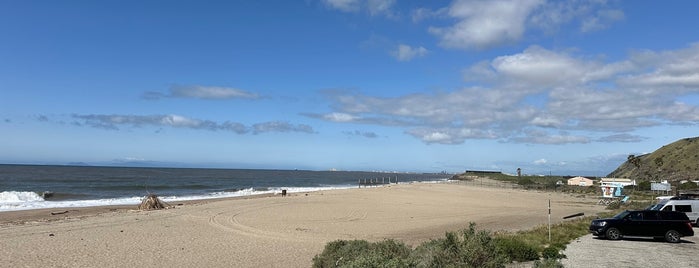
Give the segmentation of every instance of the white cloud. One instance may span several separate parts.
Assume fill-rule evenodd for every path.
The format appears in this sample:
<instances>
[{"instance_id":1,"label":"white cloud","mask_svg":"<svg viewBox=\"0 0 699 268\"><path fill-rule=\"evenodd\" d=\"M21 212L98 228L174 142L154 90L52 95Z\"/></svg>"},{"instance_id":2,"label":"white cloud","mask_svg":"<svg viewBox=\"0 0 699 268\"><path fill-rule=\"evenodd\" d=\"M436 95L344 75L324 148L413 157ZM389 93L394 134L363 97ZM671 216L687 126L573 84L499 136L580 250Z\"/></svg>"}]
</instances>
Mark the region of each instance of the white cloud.
<instances>
[{"instance_id":1,"label":"white cloud","mask_svg":"<svg viewBox=\"0 0 699 268\"><path fill-rule=\"evenodd\" d=\"M543 2L539 0L498 0L490 1L468 0L455 0L449 8L449 16L459 21L455 25L448 27L430 27L428 31L441 39L441 45L448 48L471 49L483 49L520 40L525 31L525 23L528 15Z\"/></svg>"},{"instance_id":2,"label":"white cloud","mask_svg":"<svg viewBox=\"0 0 699 268\"><path fill-rule=\"evenodd\" d=\"M358 12L364 10L372 16L383 15L390 17L396 16L392 10L392 9L395 4L396 0L322 0L325 5L333 9L345 12Z\"/></svg>"},{"instance_id":3,"label":"white cloud","mask_svg":"<svg viewBox=\"0 0 699 268\"><path fill-rule=\"evenodd\" d=\"M175 86L170 88L171 96L176 97L189 98L212 99L230 99L234 98L253 99L260 98L257 94L252 93L238 89L225 87L220 87L200 86Z\"/></svg>"},{"instance_id":4,"label":"white cloud","mask_svg":"<svg viewBox=\"0 0 699 268\"><path fill-rule=\"evenodd\" d=\"M418 8L414 10L413 11L411 17L411 18L414 23L418 23L424 20L429 18L440 17L448 14L448 8L442 8L435 10L430 9L426 8Z\"/></svg>"},{"instance_id":5,"label":"white cloud","mask_svg":"<svg viewBox=\"0 0 699 268\"><path fill-rule=\"evenodd\" d=\"M340 113L334 112L336 113L332 113L324 115L323 118L330 121L339 122L349 122L354 121L358 119L358 117L350 114L344 113Z\"/></svg>"},{"instance_id":6,"label":"white cloud","mask_svg":"<svg viewBox=\"0 0 699 268\"><path fill-rule=\"evenodd\" d=\"M598 140L598 141L603 142L638 142L645 140L646 138L636 135L629 134L627 133L624 133L620 134L616 134L603 137Z\"/></svg>"},{"instance_id":7,"label":"white cloud","mask_svg":"<svg viewBox=\"0 0 699 268\"><path fill-rule=\"evenodd\" d=\"M391 9L395 3L397 1L393 0L367 0L367 8L370 14L373 15L385 14L392 15L391 13Z\"/></svg>"},{"instance_id":8,"label":"white cloud","mask_svg":"<svg viewBox=\"0 0 699 268\"><path fill-rule=\"evenodd\" d=\"M208 86L193 85L193 86L171 86L168 93L154 92L153 91L145 92L142 97L145 99L156 100L163 98L186 98L209 99L257 99L261 97L254 93L238 89L226 87Z\"/></svg>"},{"instance_id":9,"label":"white cloud","mask_svg":"<svg viewBox=\"0 0 699 268\"><path fill-rule=\"evenodd\" d=\"M612 3L605 1L557 1L535 0L456 0L444 11L440 9L434 10L423 8L414 9L412 17L414 23L428 18L437 17L445 17L456 21L453 25L445 27L429 27L428 31L438 37L441 45L448 48L465 49L486 49L520 41L526 33L535 30L541 30L550 34L557 32L561 26L573 23L579 24L580 32L588 32L600 30L610 27L613 23L623 20L625 16L623 11L610 7Z\"/></svg>"},{"instance_id":10,"label":"white cloud","mask_svg":"<svg viewBox=\"0 0 699 268\"><path fill-rule=\"evenodd\" d=\"M359 10L360 6L360 0L323 0L324 3L330 7L334 9L347 12L354 12Z\"/></svg>"},{"instance_id":11,"label":"white cloud","mask_svg":"<svg viewBox=\"0 0 699 268\"><path fill-rule=\"evenodd\" d=\"M619 10L612 10L608 9L606 10L601 10L597 11L595 15L585 18L582 22L580 29L583 32L588 32L601 30L606 28L614 22L622 20L625 18L623 11Z\"/></svg>"},{"instance_id":12,"label":"white cloud","mask_svg":"<svg viewBox=\"0 0 699 268\"><path fill-rule=\"evenodd\" d=\"M605 142L638 142L642 139L630 132L649 127L676 124L699 125L699 106L686 97L699 95L699 84L694 84L692 78L699 76L699 44L682 49L658 52L650 51L633 52L627 59L605 63L603 55L585 56L565 51L555 51L533 46L519 53L497 57L476 64L465 71L466 80L477 86L450 91L411 94L394 97L376 97L355 92L332 92L327 94L333 111L325 115L307 115L329 121L401 127L405 133L426 143L459 144L470 139L493 139L503 142L550 144Z\"/></svg>"},{"instance_id":13,"label":"white cloud","mask_svg":"<svg viewBox=\"0 0 699 268\"><path fill-rule=\"evenodd\" d=\"M238 134L245 134L251 131L255 134L274 132L291 132L316 133L310 125L301 124L295 125L287 122L279 121L275 121L259 123L253 125L249 128L242 124L228 121L222 122L217 122L206 120L196 119L178 115L101 115L97 114L87 115L77 115L72 115L75 125L86 126L111 130L119 130L122 126L141 127L149 126L156 127L161 127L184 128L200 130L217 131L229 131Z\"/></svg>"},{"instance_id":14,"label":"white cloud","mask_svg":"<svg viewBox=\"0 0 699 268\"><path fill-rule=\"evenodd\" d=\"M287 122L279 121L273 121L271 122L267 122L255 124L252 126L254 134L258 134L270 132L295 132L312 133L316 133L311 126L303 124L295 125L291 124Z\"/></svg>"},{"instance_id":15,"label":"white cloud","mask_svg":"<svg viewBox=\"0 0 699 268\"><path fill-rule=\"evenodd\" d=\"M641 67L650 68L652 71L627 76L619 79L619 83L628 86L641 87L648 91L659 91L675 90L679 92L694 92L699 85L699 43L696 43L684 49L658 52L648 51L639 52L633 55L630 60Z\"/></svg>"},{"instance_id":16,"label":"white cloud","mask_svg":"<svg viewBox=\"0 0 699 268\"><path fill-rule=\"evenodd\" d=\"M380 137L374 132L364 132L357 130L353 131L344 131L343 134L350 136L358 136L368 138L376 138Z\"/></svg>"},{"instance_id":17,"label":"white cloud","mask_svg":"<svg viewBox=\"0 0 699 268\"><path fill-rule=\"evenodd\" d=\"M427 55L429 51L422 46L414 48L404 44L399 44L394 51L391 51L391 55L400 61L409 61L417 57L421 57Z\"/></svg>"},{"instance_id":18,"label":"white cloud","mask_svg":"<svg viewBox=\"0 0 699 268\"><path fill-rule=\"evenodd\" d=\"M533 163L536 165L543 165L547 163L548 162L547 160L542 158L542 159L535 160Z\"/></svg>"}]
</instances>

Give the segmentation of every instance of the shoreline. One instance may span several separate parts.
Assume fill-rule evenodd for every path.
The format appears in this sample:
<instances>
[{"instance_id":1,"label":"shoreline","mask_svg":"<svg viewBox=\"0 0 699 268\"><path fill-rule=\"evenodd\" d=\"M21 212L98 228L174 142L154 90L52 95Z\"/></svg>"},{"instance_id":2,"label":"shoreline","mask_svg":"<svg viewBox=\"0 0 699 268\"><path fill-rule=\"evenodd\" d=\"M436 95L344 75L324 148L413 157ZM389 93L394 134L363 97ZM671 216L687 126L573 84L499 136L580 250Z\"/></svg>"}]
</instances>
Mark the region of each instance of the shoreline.
<instances>
[{"instance_id":1,"label":"shoreline","mask_svg":"<svg viewBox=\"0 0 699 268\"><path fill-rule=\"evenodd\" d=\"M457 231L468 227L469 222L475 222L478 229L494 231L513 231L530 229L546 222L547 200L551 200L553 208L552 222L561 222L563 216L581 212L589 215L605 210L591 198L581 198L568 194L473 186L456 182L399 184L381 187L343 189L290 194L285 197L279 195L253 196L178 202L174 209L144 211L134 210L135 206L81 208L64 214L50 215L51 211L63 209L32 210L26 215L18 215L27 211L2 212L0 228L0 262L10 266L96 266L109 267L140 266L158 267L181 266L230 267L311 267L313 256L320 253L328 242L340 239L376 241L393 238L413 247L432 239L443 237L446 231Z\"/></svg>"},{"instance_id":2,"label":"shoreline","mask_svg":"<svg viewBox=\"0 0 699 268\"><path fill-rule=\"evenodd\" d=\"M129 205L107 205L79 207L66 207L46 208L8 211L0 211L0 225L13 224L23 224L33 222L47 222L64 220L74 218L83 218L92 216L96 216L107 213L134 211L140 211L137 207L141 203ZM238 200L273 197L277 194L267 193L243 196L221 197L215 198L186 200L174 202L167 202L171 207L163 210L176 209L183 206L201 205L212 202L216 202L230 200Z\"/></svg>"}]
</instances>

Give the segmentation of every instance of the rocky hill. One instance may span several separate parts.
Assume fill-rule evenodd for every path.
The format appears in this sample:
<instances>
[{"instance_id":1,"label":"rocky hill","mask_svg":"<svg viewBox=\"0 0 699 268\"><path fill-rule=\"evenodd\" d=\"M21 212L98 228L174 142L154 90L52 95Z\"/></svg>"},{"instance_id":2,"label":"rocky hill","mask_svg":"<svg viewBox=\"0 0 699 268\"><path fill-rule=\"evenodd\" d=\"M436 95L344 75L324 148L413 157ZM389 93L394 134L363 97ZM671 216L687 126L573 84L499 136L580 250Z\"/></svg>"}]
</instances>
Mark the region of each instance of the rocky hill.
<instances>
[{"instance_id":1,"label":"rocky hill","mask_svg":"<svg viewBox=\"0 0 699 268\"><path fill-rule=\"evenodd\" d=\"M662 147L652 153L638 156L633 155L629 155L628 160L607 176L609 177L628 178L644 181L648 180L657 181L664 180L675 181L691 179L699 179L699 137L682 139Z\"/></svg>"}]
</instances>

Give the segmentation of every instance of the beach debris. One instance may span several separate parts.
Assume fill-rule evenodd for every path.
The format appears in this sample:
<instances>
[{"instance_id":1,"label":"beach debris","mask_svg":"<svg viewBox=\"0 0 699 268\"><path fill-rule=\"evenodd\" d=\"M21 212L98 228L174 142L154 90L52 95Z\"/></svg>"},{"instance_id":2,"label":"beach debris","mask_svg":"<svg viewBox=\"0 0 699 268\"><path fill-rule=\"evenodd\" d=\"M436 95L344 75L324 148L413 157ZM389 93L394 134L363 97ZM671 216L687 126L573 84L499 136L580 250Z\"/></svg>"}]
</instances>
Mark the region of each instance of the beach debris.
<instances>
[{"instance_id":1,"label":"beach debris","mask_svg":"<svg viewBox=\"0 0 699 268\"><path fill-rule=\"evenodd\" d=\"M563 217L563 219L567 219L575 217L580 217L584 216L584 212L580 212L582 213L578 213L570 215Z\"/></svg>"},{"instance_id":2,"label":"beach debris","mask_svg":"<svg viewBox=\"0 0 699 268\"><path fill-rule=\"evenodd\" d=\"M54 193L54 192L49 191L45 191L41 193L41 197L45 199L47 199L53 197Z\"/></svg>"},{"instance_id":3,"label":"beach debris","mask_svg":"<svg viewBox=\"0 0 699 268\"><path fill-rule=\"evenodd\" d=\"M154 194L147 194L149 195L145 196L138 208L140 210L156 210L168 208L170 207L168 204L158 198L158 196Z\"/></svg>"},{"instance_id":4,"label":"beach debris","mask_svg":"<svg viewBox=\"0 0 699 268\"><path fill-rule=\"evenodd\" d=\"M53 237L54 235L55 234L51 233L47 236Z\"/></svg>"},{"instance_id":5,"label":"beach debris","mask_svg":"<svg viewBox=\"0 0 699 268\"><path fill-rule=\"evenodd\" d=\"M67 211L64 211L52 212L49 214L53 215L56 215L65 214L69 212L70 211L65 210Z\"/></svg>"}]
</instances>

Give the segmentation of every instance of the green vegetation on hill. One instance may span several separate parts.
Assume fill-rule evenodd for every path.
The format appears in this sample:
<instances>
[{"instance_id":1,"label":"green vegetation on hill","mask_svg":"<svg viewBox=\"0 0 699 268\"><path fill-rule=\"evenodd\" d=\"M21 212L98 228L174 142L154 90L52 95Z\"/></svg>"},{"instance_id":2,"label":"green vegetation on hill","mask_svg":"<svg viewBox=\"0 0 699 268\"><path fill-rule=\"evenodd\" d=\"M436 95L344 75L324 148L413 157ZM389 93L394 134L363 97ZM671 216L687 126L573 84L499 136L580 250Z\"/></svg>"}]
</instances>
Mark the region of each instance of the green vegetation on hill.
<instances>
[{"instance_id":1,"label":"green vegetation on hill","mask_svg":"<svg viewBox=\"0 0 699 268\"><path fill-rule=\"evenodd\" d=\"M674 182L684 180L694 180L699 179L699 136L692 138L685 138L664 146L651 153L639 156L629 155L626 161L615 170L608 175L608 177L627 178L643 181L654 181L667 180Z\"/></svg>"}]
</instances>

